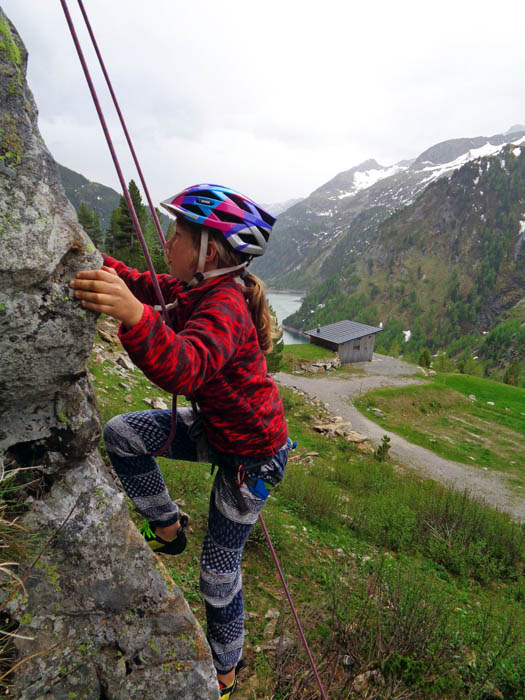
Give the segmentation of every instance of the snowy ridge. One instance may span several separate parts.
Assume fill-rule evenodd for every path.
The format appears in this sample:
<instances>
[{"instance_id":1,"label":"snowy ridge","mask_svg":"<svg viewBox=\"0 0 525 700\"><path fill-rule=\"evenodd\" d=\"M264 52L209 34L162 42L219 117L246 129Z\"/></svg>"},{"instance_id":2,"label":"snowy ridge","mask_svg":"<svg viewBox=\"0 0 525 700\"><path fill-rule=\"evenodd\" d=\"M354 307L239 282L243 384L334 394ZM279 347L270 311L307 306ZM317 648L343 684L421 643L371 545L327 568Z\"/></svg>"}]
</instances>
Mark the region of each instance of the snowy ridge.
<instances>
[{"instance_id":1,"label":"snowy ridge","mask_svg":"<svg viewBox=\"0 0 525 700\"><path fill-rule=\"evenodd\" d=\"M274 230L274 239L279 240L280 245L267 253L262 260L253 261L256 274L268 279L275 279L293 272L311 274L317 268L323 277L342 265L354 255L363 253L374 239L377 228L389 215L411 204L430 185L443 178L449 178L466 164L477 161L479 166L472 174L474 187L479 187L480 176L492 163L482 163L483 158L499 158L502 167L506 170L510 158L520 158L525 144L525 129L492 136L454 139L439 143L422 152L418 158L403 160L386 167L371 159L338 174L315 190L306 198L282 213ZM515 252L517 258L525 246L525 212L520 233L520 240ZM299 250L301 259L297 259Z\"/></svg>"},{"instance_id":2,"label":"snowy ridge","mask_svg":"<svg viewBox=\"0 0 525 700\"><path fill-rule=\"evenodd\" d=\"M353 189L347 192L343 192L337 195L338 200L354 195L359 191L370 187L381 180L389 177L397 173L408 169L408 166L395 165L387 168L372 169L367 171L355 171L353 178Z\"/></svg>"}]
</instances>

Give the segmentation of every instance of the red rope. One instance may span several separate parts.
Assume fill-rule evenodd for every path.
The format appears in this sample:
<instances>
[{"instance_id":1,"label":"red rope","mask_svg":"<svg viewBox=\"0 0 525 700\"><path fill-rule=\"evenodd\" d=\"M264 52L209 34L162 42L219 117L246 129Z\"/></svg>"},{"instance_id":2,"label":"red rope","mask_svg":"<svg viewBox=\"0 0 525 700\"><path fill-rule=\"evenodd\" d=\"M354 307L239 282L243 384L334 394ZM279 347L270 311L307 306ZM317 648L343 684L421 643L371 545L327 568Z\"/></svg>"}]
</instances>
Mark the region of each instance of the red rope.
<instances>
[{"instance_id":1,"label":"red rope","mask_svg":"<svg viewBox=\"0 0 525 700\"><path fill-rule=\"evenodd\" d=\"M162 294L146 243L125 181L122 172L97 95L96 91L94 87L70 13L65 0L60 0L71 34L76 49L83 69L102 128L111 154L123 192L135 229L143 251L152 279L157 298L161 307L164 320L167 325L170 325L170 321L164 298Z\"/></svg>"},{"instance_id":2,"label":"red rope","mask_svg":"<svg viewBox=\"0 0 525 700\"><path fill-rule=\"evenodd\" d=\"M272 555L287 598L297 626L300 637L304 646L322 696L323 700L328 700L323 687L316 665L311 653L298 616L296 611L279 562L261 513L259 513L258 518L262 527Z\"/></svg>"},{"instance_id":3,"label":"red rope","mask_svg":"<svg viewBox=\"0 0 525 700\"><path fill-rule=\"evenodd\" d=\"M103 73L116 110L118 115L132 156L143 187L158 234L163 247L165 248L166 242L156 210L154 206L132 142L127 127L114 91L101 54L84 6L82 0L78 0L78 4L86 25L89 34Z\"/></svg>"},{"instance_id":4,"label":"red rope","mask_svg":"<svg viewBox=\"0 0 525 700\"><path fill-rule=\"evenodd\" d=\"M149 270L151 274L156 294L161 306L164 319L168 326L170 321L165 302L156 275L134 206L128 191L103 113L74 26L70 13L65 0L60 0L94 103L119 179ZM145 192L161 241L165 245L165 239L133 146L122 114L86 13L82 1L78 0L78 3L116 109ZM323 700L328 700L296 611L273 545L261 514L258 517L261 524L298 629L301 639L306 651L322 696ZM156 454L160 453L166 449L172 438L171 434L167 442ZM176 397L174 396L173 416L176 416ZM175 426L173 421L171 433L173 434Z\"/></svg>"},{"instance_id":5,"label":"red rope","mask_svg":"<svg viewBox=\"0 0 525 700\"><path fill-rule=\"evenodd\" d=\"M171 327L171 322L166 305L137 215L126 184L101 107L71 16L65 0L60 0L88 85L117 173L130 214L150 272L156 295L162 310L163 319L167 326ZM108 77L87 17L79 0L87 26L102 67L123 127L143 183L144 184L142 173L126 127ZM176 428L176 414L177 398L174 393L172 403L172 417L170 434L163 446L154 454L157 456L165 452L174 437ZM149 199L153 215L160 230L160 224Z\"/></svg>"}]
</instances>

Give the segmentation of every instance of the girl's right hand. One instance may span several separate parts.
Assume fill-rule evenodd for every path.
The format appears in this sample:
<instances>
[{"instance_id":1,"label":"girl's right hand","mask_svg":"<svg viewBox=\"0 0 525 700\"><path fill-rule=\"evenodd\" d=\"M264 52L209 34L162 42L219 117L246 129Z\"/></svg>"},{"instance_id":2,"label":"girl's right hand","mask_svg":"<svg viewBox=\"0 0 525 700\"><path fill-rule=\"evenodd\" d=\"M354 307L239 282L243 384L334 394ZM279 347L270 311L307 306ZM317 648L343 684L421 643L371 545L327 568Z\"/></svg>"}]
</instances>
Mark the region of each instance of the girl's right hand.
<instances>
[{"instance_id":1,"label":"girl's right hand","mask_svg":"<svg viewBox=\"0 0 525 700\"><path fill-rule=\"evenodd\" d=\"M104 313L121 321L128 328L132 328L141 320L145 306L134 296L125 283L117 274L113 268L104 265L101 269L81 271L77 273L76 278L70 282L70 286L75 290L75 297L80 299L83 307L99 313Z\"/></svg>"}]
</instances>

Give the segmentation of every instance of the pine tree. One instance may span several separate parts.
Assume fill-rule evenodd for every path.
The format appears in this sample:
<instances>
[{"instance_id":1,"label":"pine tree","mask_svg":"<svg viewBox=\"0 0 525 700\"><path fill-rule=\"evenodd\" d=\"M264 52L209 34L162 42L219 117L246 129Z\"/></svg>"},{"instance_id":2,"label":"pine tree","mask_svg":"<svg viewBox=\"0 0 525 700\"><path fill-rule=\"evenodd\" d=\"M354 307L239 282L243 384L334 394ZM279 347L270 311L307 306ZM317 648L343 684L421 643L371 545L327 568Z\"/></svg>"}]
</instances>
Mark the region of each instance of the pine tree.
<instances>
[{"instance_id":1,"label":"pine tree","mask_svg":"<svg viewBox=\"0 0 525 700\"><path fill-rule=\"evenodd\" d=\"M98 249L102 248L104 243L104 238L100 218L98 211L94 209L92 213L93 220L92 227L92 233L91 238L94 244Z\"/></svg>"},{"instance_id":2,"label":"pine tree","mask_svg":"<svg viewBox=\"0 0 525 700\"><path fill-rule=\"evenodd\" d=\"M83 200L77 212L77 217L79 222L88 234L92 227L93 223L93 217L86 204Z\"/></svg>"},{"instance_id":3,"label":"pine tree","mask_svg":"<svg viewBox=\"0 0 525 700\"><path fill-rule=\"evenodd\" d=\"M129 211L125 197L121 196L119 204L120 213L119 228L116 244L117 248L127 247L132 248L135 242L135 228L130 211ZM138 220L143 232L147 223L147 216L146 209L139 190L133 179L129 184L128 191Z\"/></svg>"},{"instance_id":4,"label":"pine tree","mask_svg":"<svg viewBox=\"0 0 525 700\"><path fill-rule=\"evenodd\" d=\"M82 201L77 213L78 220L89 237L98 249L102 244L102 231L100 221L100 216L96 210L90 211L85 202Z\"/></svg>"},{"instance_id":5,"label":"pine tree","mask_svg":"<svg viewBox=\"0 0 525 700\"><path fill-rule=\"evenodd\" d=\"M106 252L113 254L118 246L119 235L120 231L120 220L121 212L120 205L113 210L111 214L109 227L106 231Z\"/></svg>"},{"instance_id":6,"label":"pine tree","mask_svg":"<svg viewBox=\"0 0 525 700\"><path fill-rule=\"evenodd\" d=\"M267 368L269 373L273 374L279 371L282 361L282 355L284 348L284 343L283 334L281 334L281 337L277 340L274 343L272 351L266 356Z\"/></svg>"}]
</instances>

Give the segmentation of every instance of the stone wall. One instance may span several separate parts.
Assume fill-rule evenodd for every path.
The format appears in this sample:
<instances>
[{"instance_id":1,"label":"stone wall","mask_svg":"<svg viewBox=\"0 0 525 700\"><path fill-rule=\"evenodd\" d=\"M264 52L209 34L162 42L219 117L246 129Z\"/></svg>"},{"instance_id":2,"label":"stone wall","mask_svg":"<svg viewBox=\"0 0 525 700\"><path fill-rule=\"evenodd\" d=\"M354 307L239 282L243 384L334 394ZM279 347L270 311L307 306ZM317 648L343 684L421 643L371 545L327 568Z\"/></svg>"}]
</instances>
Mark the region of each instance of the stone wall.
<instances>
[{"instance_id":1,"label":"stone wall","mask_svg":"<svg viewBox=\"0 0 525 700\"><path fill-rule=\"evenodd\" d=\"M76 215L62 189L57 168L38 131L36 106L25 81L27 53L19 36L0 7L0 471L32 466L40 476L40 497L29 502L23 525L38 535L40 558L34 567L22 560L18 575L28 574L24 589L9 603L9 615L21 624L16 645L21 662L14 676L13 695L21 700L67 699L145 700L218 698L218 689L207 641L182 595L129 519L126 502L98 453L100 425L93 389L87 377L86 362L92 347L96 316L83 310L72 297L68 284L77 269L100 266L101 258L77 222Z\"/></svg>"}]
</instances>

